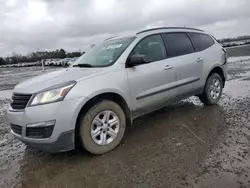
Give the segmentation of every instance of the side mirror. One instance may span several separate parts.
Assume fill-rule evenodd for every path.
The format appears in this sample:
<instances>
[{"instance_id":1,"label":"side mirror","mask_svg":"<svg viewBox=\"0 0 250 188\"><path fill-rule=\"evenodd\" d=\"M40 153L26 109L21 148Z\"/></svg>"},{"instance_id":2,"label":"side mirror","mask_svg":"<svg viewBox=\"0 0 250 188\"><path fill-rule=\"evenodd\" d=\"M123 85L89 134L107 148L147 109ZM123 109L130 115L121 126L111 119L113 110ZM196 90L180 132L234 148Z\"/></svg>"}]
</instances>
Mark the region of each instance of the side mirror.
<instances>
[{"instance_id":1,"label":"side mirror","mask_svg":"<svg viewBox=\"0 0 250 188\"><path fill-rule=\"evenodd\" d=\"M126 63L127 67L132 67L138 65L145 64L150 62L148 57L145 55L135 54L137 55L132 55L132 56L128 58Z\"/></svg>"}]
</instances>

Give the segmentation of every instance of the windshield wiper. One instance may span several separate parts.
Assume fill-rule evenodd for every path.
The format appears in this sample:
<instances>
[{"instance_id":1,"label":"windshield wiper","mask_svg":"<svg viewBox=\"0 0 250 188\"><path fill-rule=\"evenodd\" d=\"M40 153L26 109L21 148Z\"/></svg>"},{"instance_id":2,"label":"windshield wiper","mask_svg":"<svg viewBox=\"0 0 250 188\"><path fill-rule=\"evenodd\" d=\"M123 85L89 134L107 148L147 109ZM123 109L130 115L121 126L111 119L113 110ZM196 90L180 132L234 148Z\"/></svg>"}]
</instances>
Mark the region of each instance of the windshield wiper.
<instances>
[{"instance_id":1,"label":"windshield wiper","mask_svg":"<svg viewBox=\"0 0 250 188\"><path fill-rule=\"evenodd\" d=\"M93 65L89 64L75 64L77 65L73 65L73 67L81 67L79 68L86 67L93 67Z\"/></svg>"}]
</instances>

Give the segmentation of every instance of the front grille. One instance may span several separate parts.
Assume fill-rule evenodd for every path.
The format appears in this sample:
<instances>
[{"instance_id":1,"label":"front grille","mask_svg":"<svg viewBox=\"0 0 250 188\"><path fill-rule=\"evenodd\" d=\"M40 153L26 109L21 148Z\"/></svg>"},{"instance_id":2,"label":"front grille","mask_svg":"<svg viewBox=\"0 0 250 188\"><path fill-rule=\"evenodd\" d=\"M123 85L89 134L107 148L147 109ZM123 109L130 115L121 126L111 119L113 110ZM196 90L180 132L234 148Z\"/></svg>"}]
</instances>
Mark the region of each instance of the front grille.
<instances>
[{"instance_id":1,"label":"front grille","mask_svg":"<svg viewBox=\"0 0 250 188\"><path fill-rule=\"evenodd\" d=\"M14 93L12 97L11 107L14 109L21 110L25 108L32 95L30 94L16 94Z\"/></svg>"},{"instance_id":2,"label":"front grille","mask_svg":"<svg viewBox=\"0 0 250 188\"><path fill-rule=\"evenodd\" d=\"M12 129L14 133L21 135L22 133L22 126L16 125L14 124L10 124L11 128Z\"/></svg>"},{"instance_id":3,"label":"front grille","mask_svg":"<svg viewBox=\"0 0 250 188\"><path fill-rule=\"evenodd\" d=\"M50 125L52 126L38 127L27 127L26 130L26 137L33 138L49 138L52 134L54 127L54 125Z\"/></svg>"}]
</instances>

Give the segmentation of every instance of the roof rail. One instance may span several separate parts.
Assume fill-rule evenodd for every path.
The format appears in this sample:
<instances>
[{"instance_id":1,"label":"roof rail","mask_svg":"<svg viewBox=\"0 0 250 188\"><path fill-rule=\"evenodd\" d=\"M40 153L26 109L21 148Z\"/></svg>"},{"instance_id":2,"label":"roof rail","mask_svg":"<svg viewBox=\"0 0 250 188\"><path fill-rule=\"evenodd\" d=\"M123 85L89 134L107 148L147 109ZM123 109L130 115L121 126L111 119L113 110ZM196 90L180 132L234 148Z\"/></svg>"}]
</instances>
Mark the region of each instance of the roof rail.
<instances>
[{"instance_id":1,"label":"roof rail","mask_svg":"<svg viewBox=\"0 0 250 188\"><path fill-rule=\"evenodd\" d=\"M137 33L135 34L140 34L145 32L157 30L164 29L187 29L199 31L205 32L203 30L194 28L184 27L159 27L157 28L153 28L144 30Z\"/></svg>"},{"instance_id":2,"label":"roof rail","mask_svg":"<svg viewBox=\"0 0 250 188\"><path fill-rule=\"evenodd\" d=\"M118 36L115 36L107 38L103 41L106 41L117 37Z\"/></svg>"}]
</instances>

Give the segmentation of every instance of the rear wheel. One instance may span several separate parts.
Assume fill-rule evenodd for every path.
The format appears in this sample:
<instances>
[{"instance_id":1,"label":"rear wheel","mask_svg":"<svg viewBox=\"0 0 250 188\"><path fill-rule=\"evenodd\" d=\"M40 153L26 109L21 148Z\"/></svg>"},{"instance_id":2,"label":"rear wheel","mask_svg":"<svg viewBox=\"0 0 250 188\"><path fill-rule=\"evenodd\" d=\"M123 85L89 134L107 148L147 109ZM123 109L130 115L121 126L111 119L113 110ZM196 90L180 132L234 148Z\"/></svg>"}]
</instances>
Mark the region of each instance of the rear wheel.
<instances>
[{"instance_id":1,"label":"rear wheel","mask_svg":"<svg viewBox=\"0 0 250 188\"><path fill-rule=\"evenodd\" d=\"M93 154L103 154L112 150L120 143L123 137L125 130L126 124L126 120L125 115L121 107L117 104L112 101L106 100L100 102L95 105L85 114L84 114L80 120L80 140L84 148L88 151Z\"/></svg>"},{"instance_id":2,"label":"rear wheel","mask_svg":"<svg viewBox=\"0 0 250 188\"><path fill-rule=\"evenodd\" d=\"M209 77L207 81L203 92L199 97L201 101L202 102L207 105L212 105L218 103L221 97L223 85L223 83L222 79L220 75L216 73L212 73Z\"/></svg>"}]
</instances>

